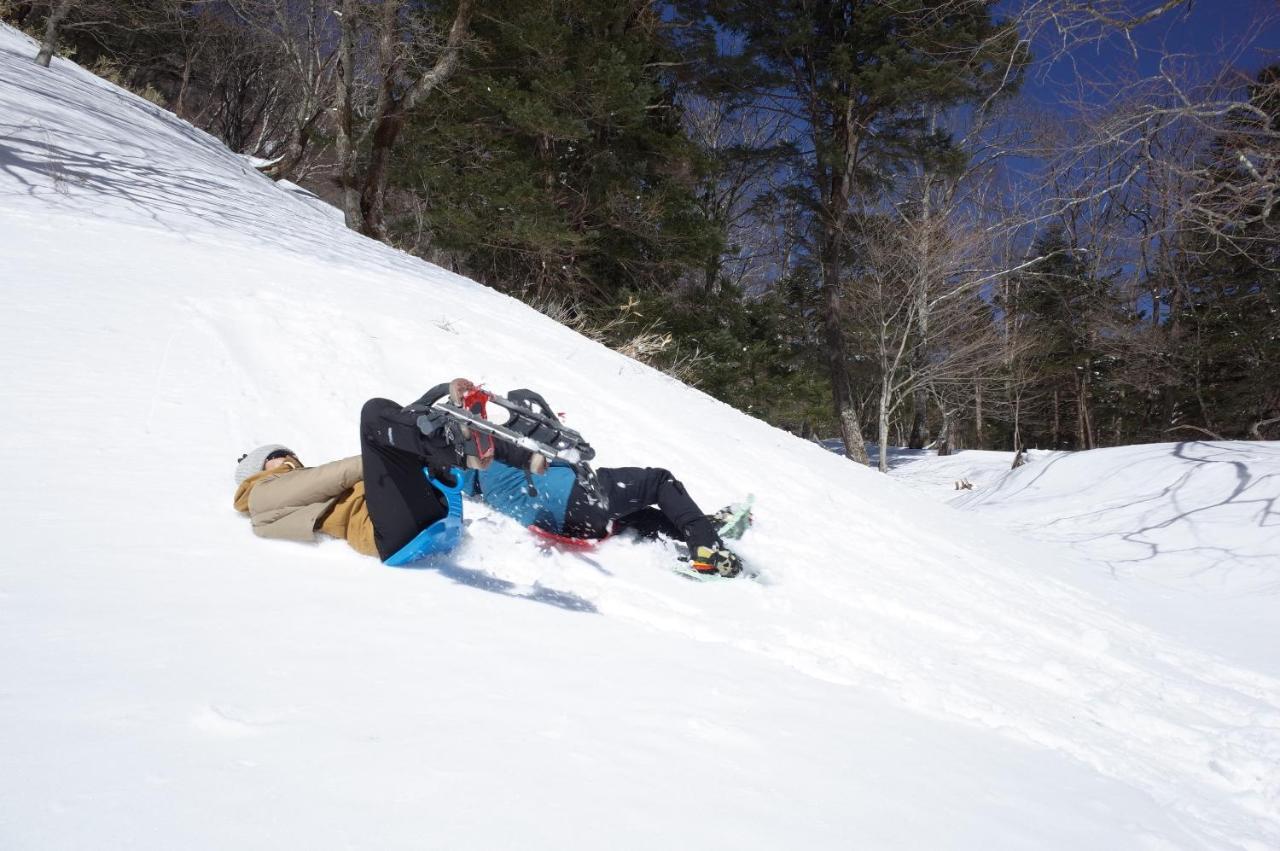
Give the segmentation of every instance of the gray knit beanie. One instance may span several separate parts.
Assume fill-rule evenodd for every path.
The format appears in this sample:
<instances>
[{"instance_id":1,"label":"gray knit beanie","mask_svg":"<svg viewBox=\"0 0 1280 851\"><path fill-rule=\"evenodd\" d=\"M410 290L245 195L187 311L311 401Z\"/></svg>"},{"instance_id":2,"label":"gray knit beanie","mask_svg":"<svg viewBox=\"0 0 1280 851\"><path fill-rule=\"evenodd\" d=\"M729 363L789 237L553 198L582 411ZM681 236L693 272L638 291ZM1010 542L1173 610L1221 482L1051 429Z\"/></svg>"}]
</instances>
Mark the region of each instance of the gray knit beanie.
<instances>
[{"instance_id":1,"label":"gray knit beanie","mask_svg":"<svg viewBox=\"0 0 1280 851\"><path fill-rule=\"evenodd\" d=\"M291 454L295 454L287 447L277 444L270 444L258 447L245 454L238 462L235 472L235 481L237 486L250 476L262 471L269 455L277 451L283 451Z\"/></svg>"}]
</instances>

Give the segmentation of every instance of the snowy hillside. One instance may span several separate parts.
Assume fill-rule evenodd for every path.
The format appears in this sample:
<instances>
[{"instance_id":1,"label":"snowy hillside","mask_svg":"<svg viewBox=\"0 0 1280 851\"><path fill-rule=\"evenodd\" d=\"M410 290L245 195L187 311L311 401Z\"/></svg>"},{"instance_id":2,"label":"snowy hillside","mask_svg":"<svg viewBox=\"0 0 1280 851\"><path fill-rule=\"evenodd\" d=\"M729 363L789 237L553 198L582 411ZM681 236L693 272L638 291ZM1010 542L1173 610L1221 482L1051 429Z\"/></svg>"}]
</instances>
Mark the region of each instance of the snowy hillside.
<instances>
[{"instance_id":1,"label":"snowy hillside","mask_svg":"<svg viewBox=\"0 0 1280 851\"><path fill-rule=\"evenodd\" d=\"M270 182L200 131L63 61L38 69L30 40L0 26L0 368L4 369L0 461L9 478L0 500L0 846L6 849L443 848L1272 848L1280 846L1280 681L1269 671L1168 634L1076 580L1097 568L1094 555L1008 533L1001 518L946 506L750 418L572 333L511 299L346 231L330 212ZM537 387L594 443L601 464L669 466L707 508L755 492L758 519L739 551L765 571L762 580L698 584L670 573L662 547L614 539L590 554L544 553L514 524L469 505L469 539L452 558L423 570L391 570L333 540L313 547L257 539L231 507L233 461L257 443L286 442L312 464L356 453L356 412L370 395L406 400L458 374L499 389Z\"/></svg>"},{"instance_id":2,"label":"snowy hillside","mask_svg":"<svg viewBox=\"0 0 1280 851\"><path fill-rule=\"evenodd\" d=\"M1183 442L1072 452L1031 451L1024 466L1011 471L1012 452L964 451L942 459L930 452L896 451L891 472L896 480L920 492L996 523L1024 537L1065 546L1094 565L1070 569L1065 577L1123 606L1125 612L1197 646L1274 675L1280 674L1280 493L1280 445L1273 442ZM962 480L974 487L956 490Z\"/></svg>"}]
</instances>

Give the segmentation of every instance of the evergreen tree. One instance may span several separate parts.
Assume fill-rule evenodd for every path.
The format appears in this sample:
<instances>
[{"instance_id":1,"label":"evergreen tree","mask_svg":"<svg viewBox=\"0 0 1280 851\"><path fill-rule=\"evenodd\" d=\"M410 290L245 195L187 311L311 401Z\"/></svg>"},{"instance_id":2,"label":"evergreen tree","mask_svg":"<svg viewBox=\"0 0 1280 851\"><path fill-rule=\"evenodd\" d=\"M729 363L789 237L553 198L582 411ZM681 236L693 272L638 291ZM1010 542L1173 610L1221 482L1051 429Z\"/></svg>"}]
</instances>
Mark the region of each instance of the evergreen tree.
<instances>
[{"instance_id":1,"label":"evergreen tree","mask_svg":"<svg viewBox=\"0 0 1280 851\"><path fill-rule=\"evenodd\" d=\"M493 0L474 23L475 44L467 61L470 72L450 87L446 101L411 127L418 151L395 176L399 184L425 195L425 225L437 250L448 251L464 271L509 292L607 305L626 290L649 291L671 288L687 271L700 268L719 248L719 234L699 212L693 190L698 163L682 128L672 88L662 70L674 60L668 29L655 6L638 0L620 4L606 0L562 0L533 4L509 0Z\"/></svg>"},{"instance_id":2,"label":"evergreen tree","mask_svg":"<svg viewBox=\"0 0 1280 851\"><path fill-rule=\"evenodd\" d=\"M849 223L858 194L876 191L892 178L893 165L909 156L915 140L926 134L925 108L948 106L987 97L1016 78L1025 56L1013 28L994 21L991 0L776 0L687 0L676 4L690 21L714 20L717 26L742 38L742 52L724 58L726 85L748 86L786 111L807 136L807 144L797 148L795 195L806 205L815 225L810 251L822 297L823 339L834 413L851 458L867 462L844 322L845 268L850 261Z\"/></svg>"},{"instance_id":3,"label":"evergreen tree","mask_svg":"<svg viewBox=\"0 0 1280 851\"><path fill-rule=\"evenodd\" d=\"M811 282L801 273L783 280L763 297L748 299L728 283L712 294L692 287L675 293L650 295L637 301L636 319L618 331L622 340L639 330L644 317L661 317L662 328L676 341L669 355L656 359L656 366L672 366L670 358L694 358L697 371L689 377L690 383L745 412L806 437L824 433L829 390L815 344L820 331L813 321L814 311L804 303L814 292Z\"/></svg>"},{"instance_id":4,"label":"evergreen tree","mask_svg":"<svg viewBox=\"0 0 1280 851\"><path fill-rule=\"evenodd\" d=\"M1023 431L1032 435L1023 442L1048 448L1095 448L1099 423L1108 420L1120 402L1111 378L1116 364L1116 351L1121 334L1130 323L1113 291L1112 280L1093 276L1063 225L1054 224L1034 243L1033 254L1045 257L1032 271L1022 274L1010 293L1015 293L1003 307L1017 315L1031 344L1021 357L1031 360L1033 379L1026 395L1038 402L1038 420Z\"/></svg>"}]
</instances>

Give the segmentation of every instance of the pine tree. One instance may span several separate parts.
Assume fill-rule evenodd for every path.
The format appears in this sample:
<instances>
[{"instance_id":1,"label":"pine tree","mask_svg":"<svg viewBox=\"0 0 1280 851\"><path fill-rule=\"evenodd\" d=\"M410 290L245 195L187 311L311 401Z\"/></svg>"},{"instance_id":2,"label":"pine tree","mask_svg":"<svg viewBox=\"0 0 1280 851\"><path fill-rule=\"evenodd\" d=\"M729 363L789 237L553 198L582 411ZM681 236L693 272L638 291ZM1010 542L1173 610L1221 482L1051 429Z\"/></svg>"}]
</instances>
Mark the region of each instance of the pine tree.
<instances>
[{"instance_id":1,"label":"pine tree","mask_svg":"<svg viewBox=\"0 0 1280 851\"><path fill-rule=\"evenodd\" d=\"M1039 436L1023 442L1054 448L1090 449L1098 446L1098 428L1119 402L1110 377L1116 366L1115 341L1132 320L1124 314L1110 279L1096 277L1089 269L1080 250L1072 244L1065 227L1054 224L1036 241L1032 253L1046 258L1021 276L1010 292L1017 293L1001 306L1017 315L1031 346L1020 356L1031 361L1032 380L1026 396L1039 401Z\"/></svg>"},{"instance_id":2,"label":"pine tree","mask_svg":"<svg viewBox=\"0 0 1280 851\"><path fill-rule=\"evenodd\" d=\"M662 70L673 59L667 27L652 4L635 0L620 5L606 0L557 0L539 4L494 0L474 23L475 46L467 61L470 72L450 87L445 104L413 125L419 154L395 175L400 184L425 194L425 225L436 249L449 252L463 269L490 284L514 293L607 304L626 290L647 291L670 288L688 270L700 268L719 247L719 234L699 213L693 191L697 162L681 127L672 89Z\"/></svg>"},{"instance_id":3,"label":"pine tree","mask_svg":"<svg viewBox=\"0 0 1280 851\"><path fill-rule=\"evenodd\" d=\"M1015 80L1026 58L1013 29L993 20L991 0L903 0L893 3L862 0L689 0L677 4L688 21L714 20L719 27L742 38L742 52L726 58L723 71L728 83L751 87L759 97L772 99L807 136L807 144L797 147L795 193L812 216L815 236L809 248L823 299L824 344L834 413L851 458L866 463L846 330L843 323L847 267L850 263L849 224L859 194L875 192L891 180L894 164L909 156L912 141L925 134L924 107L943 107L984 98Z\"/></svg>"}]
</instances>

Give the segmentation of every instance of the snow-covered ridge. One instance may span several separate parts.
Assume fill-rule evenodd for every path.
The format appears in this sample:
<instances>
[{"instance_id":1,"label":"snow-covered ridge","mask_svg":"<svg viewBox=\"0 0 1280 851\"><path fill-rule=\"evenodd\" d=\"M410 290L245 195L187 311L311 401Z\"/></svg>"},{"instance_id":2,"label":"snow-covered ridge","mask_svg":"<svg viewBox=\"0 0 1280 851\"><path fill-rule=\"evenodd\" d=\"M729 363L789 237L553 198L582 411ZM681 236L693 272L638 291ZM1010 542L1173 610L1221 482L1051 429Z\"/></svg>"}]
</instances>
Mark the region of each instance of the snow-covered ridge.
<instances>
[{"instance_id":1,"label":"snow-covered ridge","mask_svg":"<svg viewBox=\"0 0 1280 851\"><path fill-rule=\"evenodd\" d=\"M1270 673L1280 673L1280 525L1280 444L1273 442L1190 442L1110 448L1082 453L1042 453L1032 464L999 475L984 486L955 497L951 504L1035 539L1064 544L1103 568L1078 577L1089 586L1126 604L1126 609L1193 643Z\"/></svg>"},{"instance_id":2,"label":"snow-covered ridge","mask_svg":"<svg viewBox=\"0 0 1280 851\"><path fill-rule=\"evenodd\" d=\"M38 69L29 40L0 26L0 357L5 374L0 465L11 477L0 499L6 550L0 566L0 845L7 848L564 847L1273 847L1280 844L1280 682L1270 675L1188 647L1066 580L1093 563L929 501L584 339L509 298L355 235L183 122L63 61ZM708 509L755 491L759 518L740 551L765 569L766 582L694 584L665 571L663 549L617 539L588 555L544 554L513 524L475 508L468 542L456 557L425 571L391 571L333 541L312 548L257 540L230 507L233 459L258 442L285 441L313 464L355 452L355 412L369 395L406 399L451 376L540 389L596 447L602 464L670 466Z\"/></svg>"},{"instance_id":3,"label":"snow-covered ridge","mask_svg":"<svg viewBox=\"0 0 1280 851\"><path fill-rule=\"evenodd\" d=\"M952 505L986 514L999 513L1005 521L1039 530L1040 536L1070 542L1107 562L1116 573L1140 570L1144 564L1157 565L1161 573L1200 574L1208 581L1224 581L1243 592L1280 592L1280 507L1277 503L1280 475L1280 443L1195 442L1100 449L1089 453L1059 453L1006 474L987 488L956 497ZM1078 497L1087 493L1086 505Z\"/></svg>"}]
</instances>

